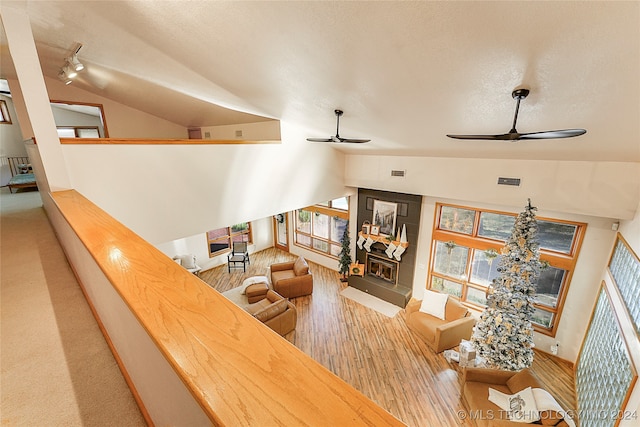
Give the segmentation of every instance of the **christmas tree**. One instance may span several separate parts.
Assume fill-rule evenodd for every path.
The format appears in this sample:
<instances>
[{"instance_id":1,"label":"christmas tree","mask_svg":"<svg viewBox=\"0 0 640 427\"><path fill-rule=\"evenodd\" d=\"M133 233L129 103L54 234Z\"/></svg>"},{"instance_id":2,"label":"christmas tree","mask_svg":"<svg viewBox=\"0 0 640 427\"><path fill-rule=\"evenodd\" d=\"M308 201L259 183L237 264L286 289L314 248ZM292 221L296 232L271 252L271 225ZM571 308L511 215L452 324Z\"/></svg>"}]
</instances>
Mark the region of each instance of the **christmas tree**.
<instances>
[{"instance_id":1,"label":"christmas tree","mask_svg":"<svg viewBox=\"0 0 640 427\"><path fill-rule=\"evenodd\" d=\"M500 276L493 280L487 292L487 306L475 327L471 340L480 356L484 358L490 367L505 370L517 371L529 367L533 361L533 329L531 318L534 311L533 302L535 294L535 286L542 264L539 259L539 247L537 241L537 222L535 216L536 209L529 200L527 207L517 217L512 234L501 251L502 256L497 270Z\"/></svg>"},{"instance_id":2,"label":"christmas tree","mask_svg":"<svg viewBox=\"0 0 640 427\"><path fill-rule=\"evenodd\" d=\"M342 280L346 282L346 276L349 271L350 265L352 261L350 253L350 240L348 228L349 225L347 221L345 227L341 241L341 251L339 257L339 273L342 274Z\"/></svg>"}]
</instances>

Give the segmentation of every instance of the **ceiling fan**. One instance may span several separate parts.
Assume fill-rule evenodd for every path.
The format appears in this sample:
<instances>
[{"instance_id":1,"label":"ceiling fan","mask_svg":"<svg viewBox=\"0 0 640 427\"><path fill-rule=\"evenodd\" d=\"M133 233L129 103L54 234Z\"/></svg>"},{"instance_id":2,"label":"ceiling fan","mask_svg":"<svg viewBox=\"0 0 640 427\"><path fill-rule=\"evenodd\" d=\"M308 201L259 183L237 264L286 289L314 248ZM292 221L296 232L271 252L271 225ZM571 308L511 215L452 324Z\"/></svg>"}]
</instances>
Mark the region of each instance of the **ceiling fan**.
<instances>
[{"instance_id":1,"label":"ceiling fan","mask_svg":"<svg viewBox=\"0 0 640 427\"><path fill-rule=\"evenodd\" d=\"M344 112L341 110L336 109L334 112L337 118L336 135L328 138L307 138L307 141L314 142L323 142L346 143L365 143L370 141L370 139L361 139L343 138L339 136L339 122L340 116L342 116Z\"/></svg>"},{"instance_id":2,"label":"ceiling fan","mask_svg":"<svg viewBox=\"0 0 640 427\"><path fill-rule=\"evenodd\" d=\"M534 139L550 139L574 137L585 134L587 130L581 129L570 129L546 131L525 133L519 133L516 129L516 125L520 103L521 100L527 97L530 91L524 88L522 89L517 89L512 92L512 97L517 100L516 108L512 128L509 132L510 133L493 135L456 135L448 134L447 136L451 138L460 139L487 140L501 140L512 141Z\"/></svg>"}]
</instances>

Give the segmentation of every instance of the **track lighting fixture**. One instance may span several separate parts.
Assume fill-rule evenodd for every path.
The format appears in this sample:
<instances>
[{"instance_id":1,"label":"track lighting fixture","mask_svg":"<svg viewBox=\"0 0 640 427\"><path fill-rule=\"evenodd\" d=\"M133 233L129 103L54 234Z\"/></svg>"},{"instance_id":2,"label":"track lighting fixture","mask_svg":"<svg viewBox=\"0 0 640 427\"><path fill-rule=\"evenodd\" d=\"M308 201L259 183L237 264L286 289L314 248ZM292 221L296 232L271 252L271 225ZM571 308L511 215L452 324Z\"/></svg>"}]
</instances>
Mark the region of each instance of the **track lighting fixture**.
<instances>
[{"instance_id":1,"label":"track lighting fixture","mask_svg":"<svg viewBox=\"0 0 640 427\"><path fill-rule=\"evenodd\" d=\"M84 66L78 59L77 55L79 51L82 47L82 43L77 43L76 48L72 52L70 56L65 58L65 62L58 74L59 79L63 81L67 85L71 83L73 78L77 76L78 72L84 70Z\"/></svg>"}]
</instances>

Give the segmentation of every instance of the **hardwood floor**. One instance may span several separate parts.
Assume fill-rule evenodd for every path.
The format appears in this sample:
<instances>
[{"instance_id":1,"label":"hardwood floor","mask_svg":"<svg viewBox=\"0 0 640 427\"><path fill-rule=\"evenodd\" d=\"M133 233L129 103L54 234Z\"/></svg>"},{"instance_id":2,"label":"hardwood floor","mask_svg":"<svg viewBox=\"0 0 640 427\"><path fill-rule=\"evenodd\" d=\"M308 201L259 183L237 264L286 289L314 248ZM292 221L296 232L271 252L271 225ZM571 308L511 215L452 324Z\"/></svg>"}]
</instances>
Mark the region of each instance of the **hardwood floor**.
<instances>
[{"instance_id":1,"label":"hardwood floor","mask_svg":"<svg viewBox=\"0 0 640 427\"><path fill-rule=\"evenodd\" d=\"M339 292L348 285L339 281L338 273L313 263L309 263L314 279L313 295L292 299L298 311L297 329L284 337L297 347L409 426L445 425L475 426L475 422L459 415L467 411L461 399L462 371L457 364L447 362L442 354L435 354L407 328L403 310L392 319L341 296ZM547 389L566 410L576 410L573 370L569 363L537 351L532 369ZM245 272L234 270L229 273L226 265L202 272L200 278L218 291L223 292L241 285L245 278L260 275L266 275L270 264L295 259L291 254L272 248L251 255L251 263Z\"/></svg>"}]
</instances>

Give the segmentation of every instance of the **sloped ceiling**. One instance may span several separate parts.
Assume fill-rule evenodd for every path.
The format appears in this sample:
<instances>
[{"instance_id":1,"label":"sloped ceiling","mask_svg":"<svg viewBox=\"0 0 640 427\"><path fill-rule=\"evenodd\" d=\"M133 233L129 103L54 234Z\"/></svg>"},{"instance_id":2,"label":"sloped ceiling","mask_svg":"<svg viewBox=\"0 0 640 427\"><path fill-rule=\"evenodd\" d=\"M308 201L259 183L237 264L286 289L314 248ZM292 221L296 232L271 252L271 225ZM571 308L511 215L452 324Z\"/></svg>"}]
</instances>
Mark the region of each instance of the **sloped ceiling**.
<instances>
[{"instance_id":1,"label":"sloped ceiling","mask_svg":"<svg viewBox=\"0 0 640 427\"><path fill-rule=\"evenodd\" d=\"M528 159L640 161L640 2L362 2L114 1L83 2L49 1L17 2L3 1L1 7L23 7L29 15L44 74L55 78L65 57L77 42L84 44L79 56L87 68L73 85L188 127L239 123L259 120L256 116L278 119L306 129L310 137L326 137L335 134L334 108L343 109L340 136L372 139L369 144L334 146L344 152L369 154ZM528 142L460 141L447 138L446 133L508 133L515 108L511 90L525 86L532 92L521 104L517 130L524 132L569 128L586 128L587 134L577 138ZM1 77L13 77L10 56L3 36Z\"/></svg>"}]
</instances>

